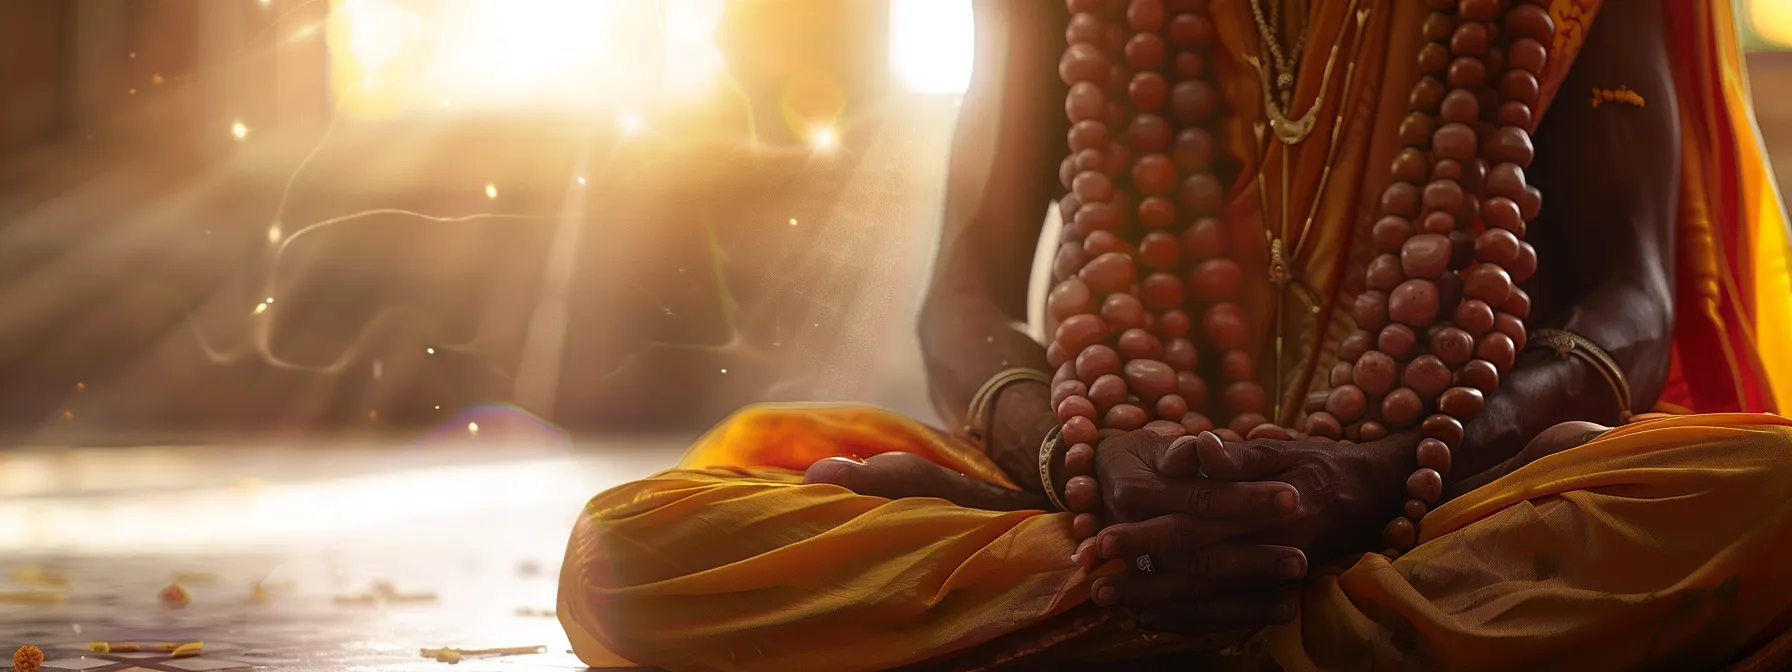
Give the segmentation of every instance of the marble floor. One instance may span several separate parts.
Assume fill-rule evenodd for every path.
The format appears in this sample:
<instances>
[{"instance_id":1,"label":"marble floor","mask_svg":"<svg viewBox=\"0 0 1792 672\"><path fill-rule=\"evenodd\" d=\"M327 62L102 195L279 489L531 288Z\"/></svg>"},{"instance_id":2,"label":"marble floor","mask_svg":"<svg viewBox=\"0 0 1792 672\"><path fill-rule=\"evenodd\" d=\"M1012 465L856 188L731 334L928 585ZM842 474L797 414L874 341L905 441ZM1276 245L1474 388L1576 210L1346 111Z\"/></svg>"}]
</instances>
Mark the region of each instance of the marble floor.
<instances>
[{"instance_id":1,"label":"marble floor","mask_svg":"<svg viewBox=\"0 0 1792 672\"><path fill-rule=\"evenodd\" d=\"M305 446L27 450L0 452L0 654L0 670L20 645L31 644L45 651L45 670L107 672L162 670L390 671L448 669L422 651L450 647L465 651L455 670L582 670L553 614L556 578L567 529L585 500L601 489L669 465L688 438L626 439L574 446L479 444L448 446ZM203 642L202 655L174 659L154 646ZM179 583L190 601L177 609L161 593ZM95 652L95 643L135 644L144 651ZM469 653L481 649L517 649L528 653L485 657Z\"/></svg>"}]
</instances>

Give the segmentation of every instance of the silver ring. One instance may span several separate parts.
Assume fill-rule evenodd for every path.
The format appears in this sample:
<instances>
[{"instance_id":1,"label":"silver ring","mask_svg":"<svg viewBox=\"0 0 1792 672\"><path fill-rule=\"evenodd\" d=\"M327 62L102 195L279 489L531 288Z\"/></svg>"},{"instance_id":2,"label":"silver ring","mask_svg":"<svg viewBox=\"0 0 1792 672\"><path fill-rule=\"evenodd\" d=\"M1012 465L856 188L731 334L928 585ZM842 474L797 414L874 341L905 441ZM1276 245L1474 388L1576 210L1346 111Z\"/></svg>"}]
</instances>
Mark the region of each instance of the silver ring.
<instances>
[{"instance_id":1,"label":"silver ring","mask_svg":"<svg viewBox=\"0 0 1792 672\"><path fill-rule=\"evenodd\" d=\"M1138 556L1135 561L1135 565L1138 570L1149 573L1155 571L1154 564L1150 555L1147 554Z\"/></svg>"}]
</instances>

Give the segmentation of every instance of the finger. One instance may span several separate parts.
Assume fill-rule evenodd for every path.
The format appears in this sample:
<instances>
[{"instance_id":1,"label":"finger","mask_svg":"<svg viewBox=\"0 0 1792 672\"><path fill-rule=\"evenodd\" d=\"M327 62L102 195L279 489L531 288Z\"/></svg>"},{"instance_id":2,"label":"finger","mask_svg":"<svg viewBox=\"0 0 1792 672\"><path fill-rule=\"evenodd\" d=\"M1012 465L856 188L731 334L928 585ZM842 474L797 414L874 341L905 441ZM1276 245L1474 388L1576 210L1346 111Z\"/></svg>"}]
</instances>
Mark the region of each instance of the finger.
<instances>
[{"instance_id":1,"label":"finger","mask_svg":"<svg viewBox=\"0 0 1792 672\"><path fill-rule=\"evenodd\" d=\"M965 507L989 510L1006 511L1042 508L1043 498L1023 491L1011 490L970 478L912 453L893 452L880 454L863 461L840 458L822 459L811 465L804 475L804 483L829 483L847 488L857 494L895 499L918 497L940 498Z\"/></svg>"},{"instance_id":2,"label":"finger","mask_svg":"<svg viewBox=\"0 0 1792 672\"><path fill-rule=\"evenodd\" d=\"M1298 595L1293 593L1270 593L1268 594L1227 596L1143 610L1139 615L1140 626L1151 631L1189 633L1215 633L1236 630L1249 630L1266 626L1292 622L1298 610Z\"/></svg>"},{"instance_id":3,"label":"finger","mask_svg":"<svg viewBox=\"0 0 1792 672\"><path fill-rule=\"evenodd\" d=\"M1094 548L1095 541L1092 537L1081 542L1073 553L1071 558L1073 563L1085 571L1092 571L1100 565L1103 560Z\"/></svg>"},{"instance_id":4,"label":"finger","mask_svg":"<svg viewBox=\"0 0 1792 672\"><path fill-rule=\"evenodd\" d=\"M1278 471L1282 466L1277 452L1260 444L1219 441L1217 435L1213 441L1201 441L1196 444L1201 473L1210 478L1229 481L1245 481L1262 478Z\"/></svg>"},{"instance_id":5,"label":"finger","mask_svg":"<svg viewBox=\"0 0 1792 672\"><path fill-rule=\"evenodd\" d=\"M1220 440L1210 432L1202 432L1198 435L1181 437L1167 446L1156 461L1157 470L1164 475L1176 478L1193 478L1199 476L1201 467L1196 445L1205 442L1220 442Z\"/></svg>"},{"instance_id":6,"label":"finger","mask_svg":"<svg viewBox=\"0 0 1792 672\"><path fill-rule=\"evenodd\" d=\"M1217 543L1189 550L1157 552L1152 554L1153 564L1158 571L1184 574L1207 580L1243 580L1288 581L1303 578L1308 568L1307 558L1301 550L1293 547L1236 543Z\"/></svg>"},{"instance_id":7,"label":"finger","mask_svg":"<svg viewBox=\"0 0 1792 672\"><path fill-rule=\"evenodd\" d=\"M1065 487L1065 503L1073 511L1084 513L1094 512L1101 505L1100 484L1093 476L1084 475L1074 477L1068 480Z\"/></svg>"},{"instance_id":8,"label":"finger","mask_svg":"<svg viewBox=\"0 0 1792 672\"><path fill-rule=\"evenodd\" d=\"M1298 505L1298 493L1292 485L1276 481L1233 482L1198 478L1194 479L1160 479L1153 483L1143 483L1128 487L1126 481L1119 482L1108 505L1119 511L1129 512L1129 520L1141 520L1148 517L1179 513L1211 519L1239 520L1276 518L1293 512Z\"/></svg>"},{"instance_id":9,"label":"finger","mask_svg":"<svg viewBox=\"0 0 1792 672\"><path fill-rule=\"evenodd\" d=\"M1158 572L1152 573L1127 573L1107 576L1097 580L1092 586L1092 596L1097 605L1105 607L1126 607L1135 608L1152 607L1206 599L1219 593L1219 584L1186 574Z\"/></svg>"},{"instance_id":10,"label":"finger","mask_svg":"<svg viewBox=\"0 0 1792 672\"><path fill-rule=\"evenodd\" d=\"M1078 539L1088 540L1095 536L1101 529L1100 518L1094 513L1081 513L1073 518L1073 532Z\"/></svg>"},{"instance_id":11,"label":"finger","mask_svg":"<svg viewBox=\"0 0 1792 672\"><path fill-rule=\"evenodd\" d=\"M1210 520L1184 514L1173 514L1136 522L1111 525L1100 531L1096 537L1098 550L1103 558L1130 558L1148 554L1156 555L1187 551L1209 545L1226 538L1247 532L1259 525L1240 521Z\"/></svg>"}]
</instances>

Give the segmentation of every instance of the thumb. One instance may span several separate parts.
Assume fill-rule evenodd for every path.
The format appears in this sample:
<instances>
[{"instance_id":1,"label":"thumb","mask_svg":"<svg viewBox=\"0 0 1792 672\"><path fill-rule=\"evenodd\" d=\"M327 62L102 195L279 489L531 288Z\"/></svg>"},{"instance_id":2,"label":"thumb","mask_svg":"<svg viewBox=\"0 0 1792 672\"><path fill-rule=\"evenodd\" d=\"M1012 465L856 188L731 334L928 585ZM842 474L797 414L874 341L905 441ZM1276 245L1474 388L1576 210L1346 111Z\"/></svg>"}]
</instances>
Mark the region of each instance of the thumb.
<instances>
[{"instance_id":1,"label":"thumb","mask_svg":"<svg viewBox=\"0 0 1792 672\"><path fill-rule=\"evenodd\" d=\"M1203 432L1201 438L1194 443L1195 451L1198 457L1201 474L1211 479L1229 481L1244 481L1257 480L1276 472L1278 467L1275 452L1260 444L1228 443L1210 432Z\"/></svg>"}]
</instances>

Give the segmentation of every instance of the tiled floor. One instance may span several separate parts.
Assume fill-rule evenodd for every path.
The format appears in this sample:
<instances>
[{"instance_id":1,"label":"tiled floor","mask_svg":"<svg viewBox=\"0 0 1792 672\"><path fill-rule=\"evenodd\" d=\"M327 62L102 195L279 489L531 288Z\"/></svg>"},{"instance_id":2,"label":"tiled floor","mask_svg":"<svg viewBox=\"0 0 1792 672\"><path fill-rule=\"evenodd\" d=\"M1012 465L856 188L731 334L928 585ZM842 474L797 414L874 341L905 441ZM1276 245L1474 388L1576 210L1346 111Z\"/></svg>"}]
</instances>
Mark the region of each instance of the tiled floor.
<instances>
[{"instance_id":1,"label":"tiled floor","mask_svg":"<svg viewBox=\"0 0 1792 672\"><path fill-rule=\"evenodd\" d=\"M150 449L0 453L0 501L0 667L22 643L42 647L47 670L138 671L277 670L281 671L536 670L582 669L551 613L564 538L583 501L604 487L651 472L675 460L682 438L564 449L535 446L470 446L418 453L413 449ZM541 647L538 654L468 658L452 668L420 655L421 648ZM141 644L204 642L204 655L176 660L161 652L93 653L90 642ZM157 593L177 579L191 594L191 603L176 610L160 603ZM117 477L136 471L161 487L126 490L127 478L92 479L110 465ZM60 486L22 495L21 471ZM51 596L51 602L23 602L34 594Z\"/></svg>"}]
</instances>

